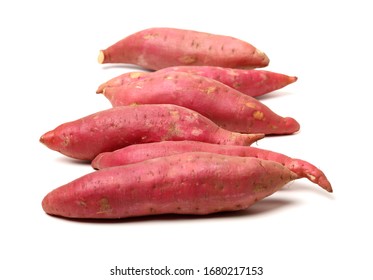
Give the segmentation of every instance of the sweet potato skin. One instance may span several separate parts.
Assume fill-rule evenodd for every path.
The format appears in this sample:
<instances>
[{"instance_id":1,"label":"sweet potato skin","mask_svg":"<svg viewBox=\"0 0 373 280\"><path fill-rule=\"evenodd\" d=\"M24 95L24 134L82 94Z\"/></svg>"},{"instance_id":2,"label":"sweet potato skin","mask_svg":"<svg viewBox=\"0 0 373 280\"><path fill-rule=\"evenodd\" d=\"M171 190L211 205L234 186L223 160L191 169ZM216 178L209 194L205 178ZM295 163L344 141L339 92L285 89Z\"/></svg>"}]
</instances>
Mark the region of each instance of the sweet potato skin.
<instances>
[{"instance_id":1,"label":"sweet potato skin","mask_svg":"<svg viewBox=\"0 0 373 280\"><path fill-rule=\"evenodd\" d=\"M282 88L297 81L297 77L274 72L270 71L254 69L239 69L219 67L209 66L176 66L162 69L157 71L165 73L177 71L178 72L184 72L202 76L216 80L247 95L253 97L257 97Z\"/></svg>"},{"instance_id":2,"label":"sweet potato skin","mask_svg":"<svg viewBox=\"0 0 373 280\"><path fill-rule=\"evenodd\" d=\"M111 151L133 144L142 143L156 142L168 140L190 140L222 144L245 145L249 145L265 136L262 134L241 134L228 131L219 127L210 120L195 112L186 108L174 105L160 104L154 105L122 106L101 111L84 117L77 120L65 123L46 133L41 136L40 142L44 144L49 148L70 157L83 160L91 160L100 153Z\"/></svg>"},{"instance_id":3,"label":"sweet potato skin","mask_svg":"<svg viewBox=\"0 0 373 280\"><path fill-rule=\"evenodd\" d=\"M264 67L269 64L269 59L265 54L247 42L232 37L190 30L171 28L150 28L132 34L117 42L106 49L101 51L98 59L100 63L123 63L134 64L147 69L157 70L171 66L186 65L208 65L235 68L249 68Z\"/></svg>"},{"instance_id":4,"label":"sweet potato skin","mask_svg":"<svg viewBox=\"0 0 373 280\"><path fill-rule=\"evenodd\" d=\"M115 77L99 85L99 86L96 91L96 93L103 93L105 89L111 87L116 88L134 81L141 79L146 76L152 73L153 72L151 72L132 71L134 72L127 72L118 76Z\"/></svg>"},{"instance_id":5,"label":"sweet potato skin","mask_svg":"<svg viewBox=\"0 0 373 280\"><path fill-rule=\"evenodd\" d=\"M48 214L72 218L104 218L109 219L172 213L202 215L219 212L246 209L256 202L270 195L289 182L298 178L297 175L282 165L275 162L251 158L226 156L215 154L194 152L153 159L133 164L108 168L93 172L75 180L50 192L42 201L43 210Z\"/></svg>"},{"instance_id":6,"label":"sweet potato skin","mask_svg":"<svg viewBox=\"0 0 373 280\"><path fill-rule=\"evenodd\" d=\"M297 77L269 71L253 69L248 70L246 69L239 69L210 66L176 66L162 69L157 71L159 73L176 72L184 72L202 76L216 80L247 95L254 97L258 97L282 88L297 81ZM140 79L152 73L148 72L128 72L111 79L100 85L96 91L96 93L104 93L105 88L114 87L119 87L135 80L136 79Z\"/></svg>"},{"instance_id":7,"label":"sweet potato skin","mask_svg":"<svg viewBox=\"0 0 373 280\"><path fill-rule=\"evenodd\" d=\"M155 73L146 76L140 79L117 88L106 88L104 94L109 100L113 106L120 106L134 104L174 104L191 109L203 115L225 129L236 132L245 133L286 134L291 134L298 131L300 127L299 123L293 118L280 116L274 112L268 107L254 98L243 94L215 80L197 75L181 72L169 72L167 73Z\"/></svg>"},{"instance_id":8,"label":"sweet potato skin","mask_svg":"<svg viewBox=\"0 0 373 280\"><path fill-rule=\"evenodd\" d=\"M204 152L213 153L230 156L253 157L265 160L270 160L281 164L299 176L299 178L306 178L328 191L332 193L332 187L323 171L306 161L299 159L292 158L283 154L250 146L246 146L220 145L208 143L192 141L164 141L162 142L133 145L111 152L99 154L91 163L92 167L96 169L101 169L116 166L135 163L155 158L190 152Z\"/></svg>"}]
</instances>

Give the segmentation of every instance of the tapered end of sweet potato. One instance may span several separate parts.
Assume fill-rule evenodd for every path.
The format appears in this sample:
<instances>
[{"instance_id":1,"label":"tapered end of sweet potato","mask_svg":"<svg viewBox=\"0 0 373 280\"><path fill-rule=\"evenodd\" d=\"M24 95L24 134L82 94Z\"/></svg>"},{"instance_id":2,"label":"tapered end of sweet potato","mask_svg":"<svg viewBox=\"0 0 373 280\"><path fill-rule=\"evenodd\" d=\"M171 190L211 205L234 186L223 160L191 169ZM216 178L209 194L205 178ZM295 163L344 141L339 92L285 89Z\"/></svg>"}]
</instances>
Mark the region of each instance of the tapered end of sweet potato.
<instances>
[{"instance_id":1,"label":"tapered end of sweet potato","mask_svg":"<svg viewBox=\"0 0 373 280\"><path fill-rule=\"evenodd\" d=\"M296 76L289 76L288 83L289 84L296 82L298 79L298 77Z\"/></svg>"},{"instance_id":2,"label":"tapered end of sweet potato","mask_svg":"<svg viewBox=\"0 0 373 280\"><path fill-rule=\"evenodd\" d=\"M40 142L48 147L50 146L50 144L52 141L54 137L54 132L52 131L48 131L50 132L47 132L41 136L39 140Z\"/></svg>"},{"instance_id":3,"label":"tapered end of sweet potato","mask_svg":"<svg viewBox=\"0 0 373 280\"><path fill-rule=\"evenodd\" d=\"M284 117L284 122L285 126L284 130L284 134L290 134L298 132L300 129L300 125L295 119L290 117L286 117L285 119Z\"/></svg>"},{"instance_id":4,"label":"tapered end of sweet potato","mask_svg":"<svg viewBox=\"0 0 373 280\"><path fill-rule=\"evenodd\" d=\"M96 93L104 93L106 88L116 87L120 87L127 84L140 79L150 74L149 72L139 71L135 71L133 72L128 72L113 78L100 85L96 91Z\"/></svg>"},{"instance_id":5,"label":"tapered end of sweet potato","mask_svg":"<svg viewBox=\"0 0 373 280\"><path fill-rule=\"evenodd\" d=\"M285 118L281 118L279 122L274 124L272 129L268 129L268 132L267 130L266 134L271 135L287 135L295 133L299 131L300 129L300 125L294 118L288 117L283 117Z\"/></svg>"},{"instance_id":6,"label":"tapered end of sweet potato","mask_svg":"<svg viewBox=\"0 0 373 280\"><path fill-rule=\"evenodd\" d=\"M329 192L332 193L333 191L331 184L327 179L325 176L321 178L320 177L318 184L323 188Z\"/></svg>"},{"instance_id":7,"label":"tapered end of sweet potato","mask_svg":"<svg viewBox=\"0 0 373 280\"><path fill-rule=\"evenodd\" d=\"M64 191L64 187L61 187L50 192L43 198L42 203L42 207L45 212L49 215L67 217L71 217L74 209L68 204L69 198L71 196L69 192L68 192L61 196L61 192Z\"/></svg>"},{"instance_id":8,"label":"tapered end of sweet potato","mask_svg":"<svg viewBox=\"0 0 373 280\"><path fill-rule=\"evenodd\" d=\"M94 158L91 162L92 169L93 168L97 170L102 168L101 165L101 159L106 157L104 156L110 154L109 152L103 152L105 153L101 153Z\"/></svg>"},{"instance_id":9,"label":"tapered end of sweet potato","mask_svg":"<svg viewBox=\"0 0 373 280\"><path fill-rule=\"evenodd\" d=\"M256 48L254 58L256 58L258 61L258 67L264 67L268 66L270 61L267 55L262 51Z\"/></svg>"},{"instance_id":10,"label":"tapered end of sweet potato","mask_svg":"<svg viewBox=\"0 0 373 280\"><path fill-rule=\"evenodd\" d=\"M262 59L261 66L264 67L268 66L269 62L269 58L268 57L265 53L260 50L256 49L257 52Z\"/></svg>"},{"instance_id":11,"label":"tapered end of sweet potato","mask_svg":"<svg viewBox=\"0 0 373 280\"><path fill-rule=\"evenodd\" d=\"M264 138L266 134L262 133L243 134L240 133L232 132L233 139L235 138L234 142L232 143L224 143L227 144L240 145L249 146L256 142L257 141Z\"/></svg>"},{"instance_id":12,"label":"tapered end of sweet potato","mask_svg":"<svg viewBox=\"0 0 373 280\"><path fill-rule=\"evenodd\" d=\"M306 178L312 182L318 185L324 189L329 192L333 192L333 190L331 184L324 173L318 168L310 163L303 160L297 159L292 159L290 164L286 166L292 171L295 172L298 176L302 178Z\"/></svg>"},{"instance_id":13,"label":"tapered end of sweet potato","mask_svg":"<svg viewBox=\"0 0 373 280\"><path fill-rule=\"evenodd\" d=\"M52 130L45 133L40 137L39 141L43 144L48 148L55 151L60 151L61 147L61 146L69 144L68 143L67 141L63 142L63 140L59 137L56 134L54 130Z\"/></svg>"},{"instance_id":14,"label":"tapered end of sweet potato","mask_svg":"<svg viewBox=\"0 0 373 280\"><path fill-rule=\"evenodd\" d=\"M312 172L307 172L303 175L312 182L318 185L327 191L331 193L333 192L333 190L331 184L327 178L322 171L316 168L313 170L310 171Z\"/></svg>"},{"instance_id":15,"label":"tapered end of sweet potato","mask_svg":"<svg viewBox=\"0 0 373 280\"><path fill-rule=\"evenodd\" d=\"M256 134L250 134L250 144L254 143L255 142L264 138L265 136L265 134L263 133L258 133Z\"/></svg>"},{"instance_id":16,"label":"tapered end of sweet potato","mask_svg":"<svg viewBox=\"0 0 373 280\"><path fill-rule=\"evenodd\" d=\"M106 81L105 83L102 84L97 88L96 93L98 94L103 93L105 88L107 85Z\"/></svg>"}]
</instances>

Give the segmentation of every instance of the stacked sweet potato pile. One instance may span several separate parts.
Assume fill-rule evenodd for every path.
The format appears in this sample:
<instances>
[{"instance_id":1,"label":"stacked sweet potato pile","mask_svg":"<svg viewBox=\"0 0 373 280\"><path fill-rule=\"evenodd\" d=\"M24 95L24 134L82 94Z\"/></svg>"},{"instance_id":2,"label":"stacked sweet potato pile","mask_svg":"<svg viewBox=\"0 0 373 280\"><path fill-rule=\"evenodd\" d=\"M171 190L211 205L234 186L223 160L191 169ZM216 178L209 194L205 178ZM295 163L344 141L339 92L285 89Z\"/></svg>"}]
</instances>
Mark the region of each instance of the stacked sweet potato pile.
<instances>
[{"instance_id":1,"label":"stacked sweet potato pile","mask_svg":"<svg viewBox=\"0 0 373 280\"><path fill-rule=\"evenodd\" d=\"M301 128L295 119L278 115L260 101L256 97L284 87L296 81L297 77L256 69L268 65L269 58L251 44L232 37L172 28L151 28L132 34L99 53L99 63L120 63L133 64L143 67L145 71L127 72L100 85L96 91L107 97L114 107L61 125L41 136L40 141L49 148L70 157L91 162L93 168L98 169L50 192L43 200L42 207L48 214L73 218L119 218L170 213L185 214L203 214L244 209L275 192L290 181L300 178L306 178L330 192L332 188L323 172L310 163L271 151L250 147L252 143L268 135L282 135L296 133Z\"/></svg>"}]
</instances>

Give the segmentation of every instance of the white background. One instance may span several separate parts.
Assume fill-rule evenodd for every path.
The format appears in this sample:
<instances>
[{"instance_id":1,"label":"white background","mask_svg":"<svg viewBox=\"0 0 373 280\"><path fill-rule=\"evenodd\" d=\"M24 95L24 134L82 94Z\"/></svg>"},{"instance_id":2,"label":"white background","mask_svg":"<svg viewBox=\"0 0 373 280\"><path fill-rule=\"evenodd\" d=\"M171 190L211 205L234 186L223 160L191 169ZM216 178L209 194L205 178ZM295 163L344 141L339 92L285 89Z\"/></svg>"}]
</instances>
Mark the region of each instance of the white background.
<instances>
[{"instance_id":1,"label":"white background","mask_svg":"<svg viewBox=\"0 0 373 280\"><path fill-rule=\"evenodd\" d=\"M1 198L0 279L145 279L139 276L127 277L109 276L110 270L113 266L144 268L154 267L191 268L202 270L198 276L176 277L172 279L220 279L201 275L204 266L262 266L265 274L259 277L225 276L221 279L373 279L371 262L372 256L372 146L372 16L369 1L209 1L36 1L2 1L0 5L1 153ZM109 102L95 91L99 83L134 68L112 65L98 65L97 52L131 33L147 28L161 26L176 27L234 36L250 42L267 54L271 60L267 70L298 76L298 82L260 100L278 114L295 117L301 124L301 131L297 135L266 138L254 145L309 161L322 169L331 181L335 192L331 195L304 179L296 181L246 211L198 218L168 216L122 220L114 222L85 222L62 219L46 215L41 208L41 199L51 190L91 171L91 167L66 158L39 143L39 136L60 124L110 107Z\"/></svg>"}]
</instances>

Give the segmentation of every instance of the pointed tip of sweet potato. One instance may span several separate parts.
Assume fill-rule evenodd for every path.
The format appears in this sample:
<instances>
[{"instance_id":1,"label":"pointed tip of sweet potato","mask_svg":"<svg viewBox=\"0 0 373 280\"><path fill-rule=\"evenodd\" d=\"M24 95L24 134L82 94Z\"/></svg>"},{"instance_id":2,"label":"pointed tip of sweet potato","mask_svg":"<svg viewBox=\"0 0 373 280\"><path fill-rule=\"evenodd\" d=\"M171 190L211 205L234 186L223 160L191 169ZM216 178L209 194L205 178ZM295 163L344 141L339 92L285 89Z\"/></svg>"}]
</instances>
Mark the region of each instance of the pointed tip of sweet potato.
<instances>
[{"instance_id":1,"label":"pointed tip of sweet potato","mask_svg":"<svg viewBox=\"0 0 373 280\"><path fill-rule=\"evenodd\" d=\"M91 164L92 168L98 170L102 168L101 165L101 159L105 157L105 155L110 154L109 152L105 152L98 154L91 162Z\"/></svg>"},{"instance_id":2,"label":"pointed tip of sweet potato","mask_svg":"<svg viewBox=\"0 0 373 280\"><path fill-rule=\"evenodd\" d=\"M333 190L331 184L327 178L323 171L318 168L310 163L306 161L298 159L292 159L290 164L287 165L288 168L297 174L301 178L306 178L310 181L318 185L322 188L331 193L333 192Z\"/></svg>"},{"instance_id":3,"label":"pointed tip of sweet potato","mask_svg":"<svg viewBox=\"0 0 373 280\"><path fill-rule=\"evenodd\" d=\"M298 79L298 77L296 76L289 76L289 84L296 82Z\"/></svg>"},{"instance_id":4,"label":"pointed tip of sweet potato","mask_svg":"<svg viewBox=\"0 0 373 280\"><path fill-rule=\"evenodd\" d=\"M107 84L108 83L104 83L102 84L97 88L96 93L99 94L104 93L105 88Z\"/></svg>"},{"instance_id":5,"label":"pointed tip of sweet potato","mask_svg":"<svg viewBox=\"0 0 373 280\"><path fill-rule=\"evenodd\" d=\"M319 171L320 173L318 177L316 179L313 175L307 174L306 175L308 179L321 187L332 194L333 190L331 184L322 171Z\"/></svg>"},{"instance_id":6,"label":"pointed tip of sweet potato","mask_svg":"<svg viewBox=\"0 0 373 280\"><path fill-rule=\"evenodd\" d=\"M255 53L257 57L258 57L260 61L258 66L261 67L265 67L269 65L270 61L269 57L262 51L256 48L256 49Z\"/></svg>"},{"instance_id":7,"label":"pointed tip of sweet potato","mask_svg":"<svg viewBox=\"0 0 373 280\"><path fill-rule=\"evenodd\" d=\"M49 131L45 133L39 138L39 142L47 146L48 146L51 141L54 137L54 131Z\"/></svg>"},{"instance_id":8,"label":"pointed tip of sweet potato","mask_svg":"<svg viewBox=\"0 0 373 280\"><path fill-rule=\"evenodd\" d=\"M331 193L333 192L333 190L330 182L325 178L324 177L321 181L320 179L319 185L326 190Z\"/></svg>"},{"instance_id":9,"label":"pointed tip of sweet potato","mask_svg":"<svg viewBox=\"0 0 373 280\"><path fill-rule=\"evenodd\" d=\"M265 134L263 133L255 133L257 134L252 134L251 140L254 142L255 142L264 138L265 136Z\"/></svg>"},{"instance_id":10,"label":"pointed tip of sweet potato","mask_svg":"<svg viewBox=\"0 0 373 280\"><path fill-rule=\"evenodd\" d=\"M319 178L315 178L312 174L306 174L306 177L311 181L318 185L322 188L331 193L333 192L333 190L331 184L324 174L320 175L320 177Z\"/></svg>"},{"instance_id":11,"label":"pointed tip of sweet potato","mask_svg":"<svg viewBox=\"0 0 373 280\"><path fill-rule=\"evenodd\" d=\"M263 139L266 135L263 133L250 133L252 134L247 134L247 137L244 144L243 145L247 146L251 146L251 145L259 140ZM240 135L242 134L234 132L233 133L233 134Z\"/></svg>"},{"instance_id":12,"label":"pointed tip of sweet potato","mask_svg":"<svg viewBox=\"0 0 373 280\"><path fill-rule=\"evenodd\" d=\"M291 117L286 117L284 118L283 119L283 132L282 130L281 134L292 134L298 132L300 129L300 125L298 121Z\"/></svg>"}]
</instances>

